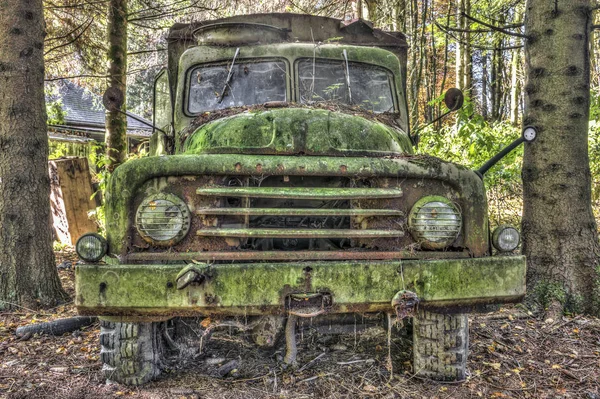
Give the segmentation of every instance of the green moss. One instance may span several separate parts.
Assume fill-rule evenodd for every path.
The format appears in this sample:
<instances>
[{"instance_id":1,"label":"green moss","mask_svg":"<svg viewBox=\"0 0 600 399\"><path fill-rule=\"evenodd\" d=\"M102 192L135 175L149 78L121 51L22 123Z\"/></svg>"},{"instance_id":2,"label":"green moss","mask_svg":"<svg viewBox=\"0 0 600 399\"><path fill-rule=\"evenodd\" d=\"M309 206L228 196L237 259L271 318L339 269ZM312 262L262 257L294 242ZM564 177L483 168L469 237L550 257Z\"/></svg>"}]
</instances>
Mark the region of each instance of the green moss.
<instances>
[{"instance_id":1,"label":"green moss","mask_svg":"<svg viewBox=\"0 0 600 399\"><path fill-rule=\"evenodd\" d=\"M534 296L540 306L544 309L548 308L554 301L558 302L564 306L567 301L567 293L565 289L561 284L554 282L541 281L537 283L533 290Z\"/></svg>"},{"instance_id":2,"label":"green moss","mask_svg":"<svg viewBox=\"0 0 600 399\"><path fill-rule=\"evenodd\" d=\"M391 310L391 301L398 291L405 289L415 292L423 303L439 306L452 305L470 305L480 303L500 303L517 300L525 294L525 257L487 257L475 259L424 261L358 262L314 262L308 267L303 263L237 264L217 264L203 267L202 272L207 276L204 283L181 290L176 289L176 278L186 266L179 265L78 265L76 272L76 304L80 311L102 314L136 314L185 311L202 312L202 308L211 307L211 313L230 313L240 308L247 314L261 314L268 306L283 311L285 297L291 293L327 293L331 295L337 311L352 311L352 309Z\"/></svg>"},{"instance_id":3,"label":"green moss","mask_svg":"<svg viewBox=\"0 0 600 399\"><path fill-rule=\"evenodd\" d=\"M197 129L186 141L184 149L185 154L195 154L221 152L230 152L245 153L256 151L263 153L301 153L327 155L344 154L376 155L389 154L411 154L413 150L407 134L377 121L373 121L359 116L354 116L322 109L296 108L282 108L269 110L246 112L208 122Z\"/></svg>"},{"instance_id":4,"label":"green moss","mask_svg":"<svg viewBox=\"0 0 600 399\"><path fill-rule=\"evenodd\" d=\"M139 188L147 181L157 177L212 174L225 175L251 176L255 175L324 176L381 177L392 177L405 179L434 179L454 187L464 200L473 205L468 209L462 209L463 214L469 214L468 219L473 221L464 225L465 246L478 255L487 253L487 205L482 180L472 171L462 170L451 164L443 163L434 171L411 162L412 157L379 158L357 157L308 157L228 154L205 154L201 155L179 155L141 158L127 162L115 170L108 184L106 195L106 224L110 255L125 255L133 215L132 202ZM261 164L261 171L257 170L257 164Z\"/></svg>"}]
</instances>

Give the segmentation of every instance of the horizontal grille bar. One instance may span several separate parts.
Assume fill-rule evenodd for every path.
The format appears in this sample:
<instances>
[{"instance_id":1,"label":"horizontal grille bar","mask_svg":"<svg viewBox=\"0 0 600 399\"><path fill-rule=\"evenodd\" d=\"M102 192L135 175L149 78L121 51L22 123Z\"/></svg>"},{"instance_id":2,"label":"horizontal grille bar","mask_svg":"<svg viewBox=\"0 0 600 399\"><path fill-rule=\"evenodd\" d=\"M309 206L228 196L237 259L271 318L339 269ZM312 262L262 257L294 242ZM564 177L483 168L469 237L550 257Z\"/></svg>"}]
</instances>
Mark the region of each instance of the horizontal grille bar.
<instances>
[{"instance_id":1,"label":"horizontal grille bar","mask_svg":"<svg viewBox=\"0 0 600 399\"><path fill-rule=\"evenodd\" d=\"M196 211L197 215L228 215L251 216L404 216L403 211L383 209L344 209L334 208L336 209L324 208L203 208Z\"/></svg>"},{"instance_id":2,"label":"horizontal grille bar","mask_svg":"<svg viewBox=\"0 0 600 399\"><path fill-rule=\"evenodd\" d=\"M229 252L217 251L195 252L184 252L180 253L166 252L155 253L149 252L127 254L127 261L181 260L212 261L254 261L258 260L277 261L327 260L389 260L412 259L446 259L467 258L471 255L467 252L417 251L397 251L393 252L383 251L304 251L233 251Z\"/></svg>"},{"instance_id":3,"label":"horizontal grille bar","mask_svg":"<svg viewBox=\"0 0 600 399\"><path fill-rule=\"evenodd\" d=\"M402 196L402 190L398 188L323 188L297 187L214 187L212 188L197 188L197 194L208 196L231 197L268 198L296 199L319 200L327 200L368 199L374 199L397 198Z\"/></svg>"},{"instance_id":4,"label":"horizontal grille bar","mask_svg":"<svg viewBox=\"0 0 600 399\"><path fill-rule=\"evenodd\" d=\"M274 228L270 229L252 228L246 229L202 229L197 231L197 236L216 237L262 238L370 238L393 237L404 237L404 232L400 230L363 230L341 229L278 229Z\"/></svg>"}]
</instances>

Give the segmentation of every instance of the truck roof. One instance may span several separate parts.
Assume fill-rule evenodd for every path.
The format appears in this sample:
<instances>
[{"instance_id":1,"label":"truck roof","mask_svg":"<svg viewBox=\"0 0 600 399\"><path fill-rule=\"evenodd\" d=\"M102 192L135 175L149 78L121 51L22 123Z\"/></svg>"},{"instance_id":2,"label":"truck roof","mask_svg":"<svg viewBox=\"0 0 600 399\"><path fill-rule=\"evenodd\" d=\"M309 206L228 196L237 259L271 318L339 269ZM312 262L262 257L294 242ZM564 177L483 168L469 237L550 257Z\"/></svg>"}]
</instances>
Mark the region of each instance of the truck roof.
<instances>
[{"instance_id":1,"label":"truck roof","mask_svg":"<svg viewBox=\"0 0 600 399\"><path fill-rule=\"evenodd\" d=\"M195 45L205 45L234 46L283 42L310 42L315 43L331 41L344 44L381 47L397 52L407 47L405 35L399 32L390 32L373 28L372 23L363 20L345 21L327 17L287 13L266 13L264 14L240 15L226 18L196 22L188 24L175 24L170 30L168 37L169 42L187 41L187 47Z\"/></svg>"}]
</instances>

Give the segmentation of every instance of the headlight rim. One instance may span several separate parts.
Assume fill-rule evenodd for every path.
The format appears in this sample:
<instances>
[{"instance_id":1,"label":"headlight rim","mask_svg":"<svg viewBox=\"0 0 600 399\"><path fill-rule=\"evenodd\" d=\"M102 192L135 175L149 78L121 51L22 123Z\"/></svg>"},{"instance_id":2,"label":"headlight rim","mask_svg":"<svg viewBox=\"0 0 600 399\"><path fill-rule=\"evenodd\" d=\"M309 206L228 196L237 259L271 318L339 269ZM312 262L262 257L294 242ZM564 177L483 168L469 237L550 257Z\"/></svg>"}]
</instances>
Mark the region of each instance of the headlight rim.
<instances>
[{"instance_id":1,"label":"headlight rim","mask_svg":"<svg viewBox=\"0 0 600 399\"><path fill-rule=\"evenodd\" d=\"M448 248L460 237L463 227L463 216L460 207L454 202L448 198L440 195L428 195L421 198L414 203L408 215L408 222L409 230L412 236L423 248L433 250L439 250ZM449 238L444 241L432 241L422 237L422 232L417 229L414 225L416 215L427 203L440 202L448 206L454 211L457 216L458 226L455 236L451 239Z\"/></svg>"},{"instance_id":2,"label":"headlight rim","mask_svg":"<svg viewBox=\"0 0 600 399\"><path fill-rule=\"evenodd\" d=\"M516 227L508 224L502 224L495 228L492 234L492 244L495 249L501 253L510 253L514 251L518 248L521 243L522 238L521 233ZM509 229L512 229L516 231L518 238L516 245L511 249L504 249L500 248L499 242L500 236L502 232Z\"/></svg>"},{"instance_id":3,"label":"headlight rim","mask_svg":"<svg viewBox=\"0 0 600 399\"><path fill-rule=\"evenodd\" d=\"M79 237L75 245L75 250L78 257L82 260L86 262L92 263L96 263L102 260L103 257L107 254L108 250L108 244L106 239L101 235L97 233L86 233ZM100 242L102 246L102 250L100 255L94 258L86 258L82 256L78 248L81 241L85 238L91 236L97 238Z\"/></svg>"},{"instance_id":4,"label":"headlight rim","mask_svg":"<svg viewBox=\"0 0 600 399\"><path fill-rule=\"evenodd\" d=\"M166 247L175 245L186 237L191 227L191 222L190 209L185 201L175 194L166 192L147 195L137 207L134 225L139 235L147 242L153 245ZM150 202L157 200L164 200L172 203L179 208L182 215L182 227L178 233L172 238L165 240L158 240L154 238L141 227L141 211L144 206L149 206Z\"/></svg>"}]
</instances>

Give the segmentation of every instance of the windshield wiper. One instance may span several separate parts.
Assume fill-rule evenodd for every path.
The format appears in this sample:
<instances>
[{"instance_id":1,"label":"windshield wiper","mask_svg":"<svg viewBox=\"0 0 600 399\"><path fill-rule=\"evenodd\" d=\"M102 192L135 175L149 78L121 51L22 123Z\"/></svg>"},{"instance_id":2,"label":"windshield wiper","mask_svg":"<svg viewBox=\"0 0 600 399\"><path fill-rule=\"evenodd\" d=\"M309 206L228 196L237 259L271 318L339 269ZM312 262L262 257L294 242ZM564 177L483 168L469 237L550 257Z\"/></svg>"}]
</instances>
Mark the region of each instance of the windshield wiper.
<instances>
[{"instance_id":1,"label":"windshield wiper","mask_svg":"<svg viewBox=\"0 0 600 399\"><path fill-rule=\"evenodd\" d=\"M224 98L226 94L227 88L233 76L233 68L235 64L235 62L241 48L237 48L233 58L232 61L231 65L229 69L229 72L222 91L219 97L218 102L220 104Z\"/></svg>"},{"instance_id":2,"label":"windshield wiper","mask_svg":"<svg viewBox=\"0 0 600 399\"><path fill-rule=\"evenodd\" d=\"M348 90L349 98L349 104L352 104L352 98L350 81L349 68L349 64L348 60L347 53L346 49L343 50L343 55L345 60L346 72L346 78Z\"/></svg>"}]
</instances>

